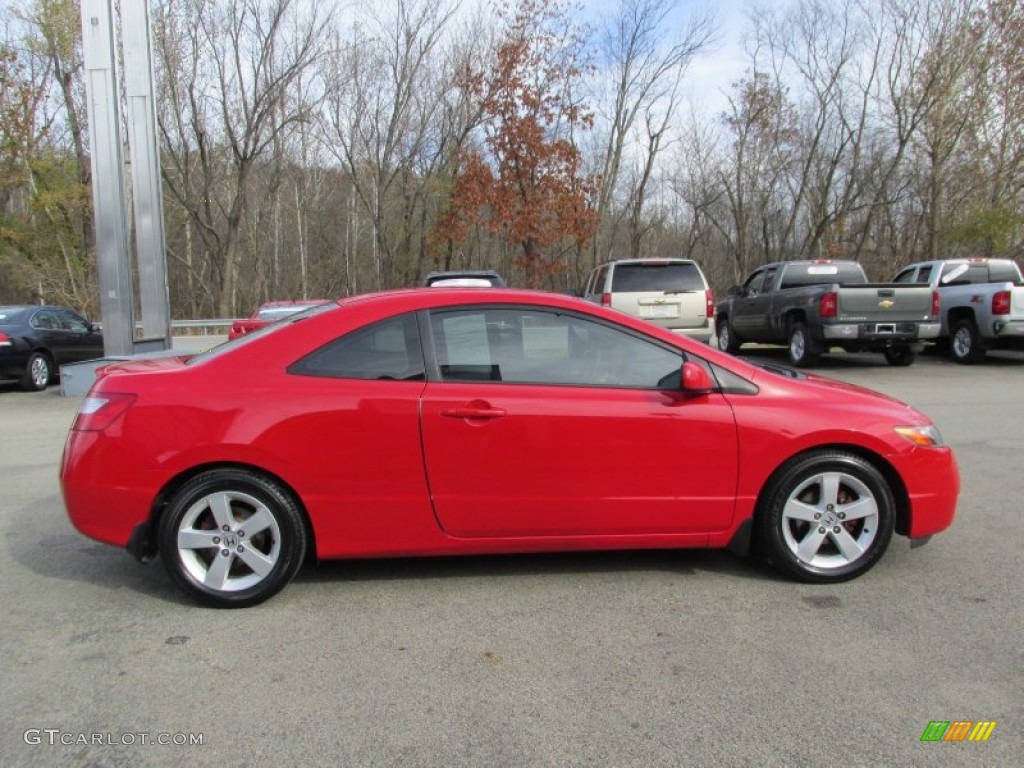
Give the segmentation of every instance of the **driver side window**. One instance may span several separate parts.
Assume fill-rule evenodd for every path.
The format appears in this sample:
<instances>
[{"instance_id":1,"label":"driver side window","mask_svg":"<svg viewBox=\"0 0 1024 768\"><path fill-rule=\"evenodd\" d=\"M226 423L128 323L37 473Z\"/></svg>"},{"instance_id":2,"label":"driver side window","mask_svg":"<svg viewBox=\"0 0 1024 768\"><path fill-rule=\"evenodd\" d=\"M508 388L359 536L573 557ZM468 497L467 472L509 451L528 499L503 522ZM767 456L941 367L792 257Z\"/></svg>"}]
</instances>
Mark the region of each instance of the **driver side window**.
<instances>
[{"instance_id":1,"label":"driver side window","mask_svg":"<svg viewBox=\"0 0 1024 768\"><path fill-rule=\"evenodd\" d=\"M481 307L467 310L435 311L432 315L433 334L442 380L656 389L678 389L682 352L601 323L570 314L530 309Z\"/></svg>"}]
</instances>

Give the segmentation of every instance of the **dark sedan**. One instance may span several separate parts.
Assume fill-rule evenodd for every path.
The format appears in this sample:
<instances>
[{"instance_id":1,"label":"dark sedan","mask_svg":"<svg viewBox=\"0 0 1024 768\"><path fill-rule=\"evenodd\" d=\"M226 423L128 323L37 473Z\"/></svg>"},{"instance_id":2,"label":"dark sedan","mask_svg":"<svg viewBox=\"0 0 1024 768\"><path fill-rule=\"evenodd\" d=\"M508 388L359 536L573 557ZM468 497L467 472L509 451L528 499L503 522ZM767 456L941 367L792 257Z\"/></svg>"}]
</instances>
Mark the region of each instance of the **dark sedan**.
<instances>
[{"instance_id":1,"label":"dark sedan","mask_svg":"<svg viewBox=\"0 0 1024 768\"><path fill-rule=\"evenodd\" d=\"M42 390L55 379L61 365L103 357L103 341L101 333L96 326L68 308L55 306L21 305L17 306L0 306L0 379L16 379L24 390L35 391Z\"/></svg>"}]
</instances>

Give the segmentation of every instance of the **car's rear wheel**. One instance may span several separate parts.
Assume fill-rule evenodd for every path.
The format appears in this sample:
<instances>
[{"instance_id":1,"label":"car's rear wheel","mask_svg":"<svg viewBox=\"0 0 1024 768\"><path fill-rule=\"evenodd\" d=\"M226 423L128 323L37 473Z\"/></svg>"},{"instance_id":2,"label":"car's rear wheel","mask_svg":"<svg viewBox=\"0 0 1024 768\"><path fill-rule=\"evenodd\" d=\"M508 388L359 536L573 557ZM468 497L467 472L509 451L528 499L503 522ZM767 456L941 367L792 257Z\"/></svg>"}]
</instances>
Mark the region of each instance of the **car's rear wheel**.
<instances>
[{"instance_id":1,"label":"car's rear wheel","mask_svg":"<svg viewBox=\"0 0 1024 768\"><path fill-rule=\"evenodd\" d=\"M895 504L892 492L883 475L870 463L859 456L842 451L820 450L795 457L780 469L765 491L756 521L759 550L783 573L803 581L815 583L839 582L857 577L871 568L884 553L892 537L895 518Z\"/></svg>"},{"instance_id":2,"label":"car's rear wheel","mask_svg":"<svg viewBox=\"0 0 1024 768\"><path fill-rule=\"evenodd\" d=\"M790 326L788 351L790 362L796 367L812 367L817 363L818 355L808 334L806 325L802 322L796 321Z\"/></svg>"},{"instance_id":3,"label":"car's rear wheel","mask_svg":"<svg viewBox=\"0 0 1024 768\"><path fill-rule=\"evenodd\" d=\"M223 469L206 472L190 480L174 494L160 521L159 549L169 576L185 591L200 602L216 607L244 607L261 603L283 589L299 570L305 555L307 540L302 514L292 496L278 484L253 472L239 469Z\"/></svg>"},{"instance_id":4,"label":"car's rear wheel","mask_svg":"<svg viewBox=\"0 0 1024 768\"><path fill-rule=\"evenodd\" d=\"M716 327L716 333L718 340L718 347L721 351L733 354L739 351L741 343L735 333L728 318L720 318Z\"/></svg>"},{"instance_id":5,"label":"car's rear wheel","mask_svg":"<svg viewBox=\"0 0 1024 768\"><path fill-rule=\"evenodd\" d=\"M28 359L25 371L20 381L21 389L28 391L40 391L46 388L53 378L53 366L48 356L42 352L33 352Z\"/></svg>"},{"instance_id":6,"label":"car's rear wheel","mask_svg":"<svg viewBox=\"0 0 1024 768\"><path fill-rule=\"evenodd\" d=\"M969 319L962 319L956 323L953 329L950 347L951 355L956 362L964 364L973 364L983 359L987 353L979 331L973 320Z\"/></svg>"}]
</instances>

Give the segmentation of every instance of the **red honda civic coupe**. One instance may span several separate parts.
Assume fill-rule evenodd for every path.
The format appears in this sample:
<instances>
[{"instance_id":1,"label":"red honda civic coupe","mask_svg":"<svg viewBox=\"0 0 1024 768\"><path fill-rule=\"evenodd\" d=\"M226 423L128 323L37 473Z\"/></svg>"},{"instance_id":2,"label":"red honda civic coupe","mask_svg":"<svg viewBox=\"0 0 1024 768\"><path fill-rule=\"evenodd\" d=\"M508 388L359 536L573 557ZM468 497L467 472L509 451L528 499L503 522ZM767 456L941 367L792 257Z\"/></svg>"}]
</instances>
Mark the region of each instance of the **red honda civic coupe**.
<instances>
[{"instance_id":1,"label":"red honda civic coupe","mask_svg":"<svg viewBox=\"0 0 1024 768\"><path fill-rule=\"evenodd\" d=\"M369 294L324 304L202 354L125 362L107 367L83 400L68 436L59 476L72 523L86 536L124 548L145 563L159 553L172 580L201 602L222 608L254 605L282 590L309 556L322 559L614 549L728 547L740 553L754 550L790 577L809 582L839 582L862 574L879 561L894 532L921 541L952 524L960 481L954 455L928 417L889 397L829 379L741 360L645 322L566 295L503 289L434 289Z\"/></svg>"}]
</instances>

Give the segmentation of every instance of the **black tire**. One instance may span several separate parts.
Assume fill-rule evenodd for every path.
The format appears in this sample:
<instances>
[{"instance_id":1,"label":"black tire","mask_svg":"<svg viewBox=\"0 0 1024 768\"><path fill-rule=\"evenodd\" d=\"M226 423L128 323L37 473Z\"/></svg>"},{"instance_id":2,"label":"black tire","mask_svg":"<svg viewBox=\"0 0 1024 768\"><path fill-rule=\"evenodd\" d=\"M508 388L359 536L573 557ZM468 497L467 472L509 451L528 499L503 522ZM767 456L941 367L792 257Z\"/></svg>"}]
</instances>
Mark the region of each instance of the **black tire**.
<instances>
[{"instance_id":1,"label":"black tire","mask_svg":"<svg viewBox=\"0 0 1024 768\"><path fill-rule=\"evenodd\" d=\"M886 360L889 365L899 367L903 367L912 365L916 361L917 353L913 348L903 346L901 347L889 347L884 350L884 355Z\"/></svg>"},{"instance_id":2,"label":"black tire","mask_svg":"<svg viewBox=\"0 0 1024 768\"><path fill-rule=\"evenodd\" d=\"M788 337L788 353L791 364L797 367L810 368L817 364L819 353L814 349L812 341L803 322L795 321L790 325Z\"/></svg>"},{"instance_id":3,"label":"black tire","mask_svg":"<svg viewBox=\"0 0 1024 768\"><path fill-rule=\"evenodd\" d=\"M26 391L42 391L53 381L53 365L49 357L44 352L33 352L28 358L25 371L19 383L21 388Z\"/></svg>"},{"instance_id":4,"label":"black tire","mask_svg":"<svg viewBox=\"0 0 1024 768\"><path fill-rule=\"evenodd\" d=\"M202 473L186 483L173 496L159 523L159 550L167 571L174 582L199 602L218 608L238 608L251 606L267 600L286 586L299 570L306 554L307 536L302 513L290 493L276 483L253 472L240 469L221 469Z\"/></svg>"},{"instance_id":5,"label":"black tire","mask_svg":"<svg viewBox=\"0 0 1024 768\"><path fill-rule=\"evenodd\" d=\"M845 581L861 575L873 567L886 550L893 534L895 518L895 502L889 485L875 466L857 455L837 450L816 450L794 457L775 474L764 491L754 526L758 549L779 571L798 580L811 583L829 583Z\"/></svg>"},{"instance_id":6,"label":"black tire","mask_svg":"<svg viewBox=\"0 0 1024 768\"><path fill-rule=\"evenodd\" d=\"M984 358L986 354L986 349L975 322L971 319L965 318L956 322L952 329L949 349L951 357L957 362L963 364L975 364Z\"/></svg>"},{"instance_id":7,"label":"black tire","mask_svg":"<svg viewBox=\"0 0 1024 768\"><path fill-rule=\"evenodd\" d=\"M719 319L716 325L716 332L719 350L731 354L736 354L739 350L742 342L738 339L727 316Z\"/></svg>"}]
</instances>

